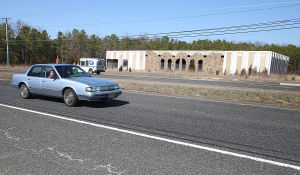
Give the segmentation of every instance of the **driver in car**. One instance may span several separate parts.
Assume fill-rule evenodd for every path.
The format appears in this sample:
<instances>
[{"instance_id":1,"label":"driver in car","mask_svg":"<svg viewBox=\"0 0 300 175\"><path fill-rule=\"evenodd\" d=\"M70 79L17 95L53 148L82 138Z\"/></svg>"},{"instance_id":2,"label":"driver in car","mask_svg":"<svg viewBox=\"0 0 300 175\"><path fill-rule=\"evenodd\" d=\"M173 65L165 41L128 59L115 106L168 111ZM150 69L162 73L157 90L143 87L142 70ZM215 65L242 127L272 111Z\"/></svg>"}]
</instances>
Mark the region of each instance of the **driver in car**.
<instances>
[{"instance_id":1,"label":"driver in car","mask_svg":"<svg viewBox=\"0 0 300 175\"><path fill-rule=\"evenodd\" d=\"M48 78L53 78L54 76L54 71L52 71L54 70L50 71L50 76L49 74Z\"/></svg>"}]
</instances>

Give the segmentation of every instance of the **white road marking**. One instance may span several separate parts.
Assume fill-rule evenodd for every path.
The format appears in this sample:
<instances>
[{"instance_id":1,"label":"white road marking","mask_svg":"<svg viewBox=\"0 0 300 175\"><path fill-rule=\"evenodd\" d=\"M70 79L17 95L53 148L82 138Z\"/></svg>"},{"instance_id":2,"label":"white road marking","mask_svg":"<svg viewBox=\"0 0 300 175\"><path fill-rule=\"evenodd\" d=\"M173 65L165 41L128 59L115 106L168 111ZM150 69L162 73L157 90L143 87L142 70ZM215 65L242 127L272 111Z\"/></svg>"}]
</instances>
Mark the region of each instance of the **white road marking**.
<instances>
[{"instance_id":1,"label":"white road marking","mask_svg":"<svg viewBox=\"0 0 300 175\"><path fill-rule=\"evenodd\" d=\"M282 167L291 168L300 171L300 166L293 165L285 163L275 161L251 156L233 152L223 150L194 144L184 142L161 137L147 134L134 131L127 130L109 126L98 124L93 123L76 119L74 119L57 115L47 113L28 109L18 107L9 105L3 104L0 103L0 106L15 109L32 113L38 114L55 118L70 121L88 125L106 129L120 132L138 136L166 142L175 144L194 148L222 154L251 160L259 162L265 163Z\"/></svg>"},{"instance_id":2,"label":"white road marking","mask_svg":"<svg viewBox=\"0 0 300 175\"><path fill-rule=\"evenodd\" d=\"M280 83L280 85L285 86L293 86L300 87L300 84L290 83Z\"/></svg>"}]
</instances>

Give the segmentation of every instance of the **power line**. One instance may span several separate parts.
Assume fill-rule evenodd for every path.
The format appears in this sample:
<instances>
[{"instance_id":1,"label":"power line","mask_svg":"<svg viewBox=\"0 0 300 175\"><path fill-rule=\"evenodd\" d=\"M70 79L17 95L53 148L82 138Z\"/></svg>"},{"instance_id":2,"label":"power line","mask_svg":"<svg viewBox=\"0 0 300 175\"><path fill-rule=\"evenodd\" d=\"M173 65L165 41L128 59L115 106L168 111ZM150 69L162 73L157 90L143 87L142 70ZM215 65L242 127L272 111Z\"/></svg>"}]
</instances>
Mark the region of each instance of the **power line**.
<instances>
[{"instance_id":1,"label":"power line","mask_svg":"<svg viewBox=\"0 0 300 175\"><path fill-rule=\"evenodd\" d=\"M162 36L174 36L188 34L194 34L200 32L204 33L208 33L225 32L229 30L231 31L236 30L241 30L252 29L253 27L260 28L277 27L275 26L289 25L298 24L299 21L300 23L300 18L293 18L295 19L278 20L280 21L267 22L252 24L242 25L236 26L232 26L213 28L203 29L191 30L179 31L175 32L157 33L139 35L123 36L119 36L120 38L125 37L147 37L151 36L156 38ZM22 43L29 42L62 42L75 41L75 39L65 39L63 40L17 40L14 42L24 42ZM88 39L81 39L83 40L78 40L78 42L81 42L85 40L90 40ZM287 23L291 23L292 24L287 24Z\"/></svg>"},{"instance_id":2,"label":"power line","mask_svg":"<svg viewBox=\"0 0 300 175\"><path fill-rule=\"evenodd\" d=\"M257 29L264 28L262 29L267 28L271 28L284 26L288 26L298 24L300 24L300 21L299 21L297 22L296 22L288 24L280 24L265 26L256 26L245 28L230 29L224 30L211 31L205 32L199 32L201 33L196 32L185 34L187 33L182 33L174 35L168 35L168 37L177 36L183 35L188 36L186 35L201 34L208 34L213 33L211 34L222 32L235 31L244 30Z\"/></svg>"},{"instance_id":3,"label":"power line","mask_svg":"<svg viewBox=\"0 0 300 175\"><path fill-rule=\"evenodd\" d=\"M276 31L280 30L295 29L300 27L296 26L294 26L300 24L300 18L293 18L295 19L290 19L277 21L260 23L244 25L237 26L221 27L217 28L203 29L192 30L173 32L162 33L152 34L138 35L126 36L133 38L137 36L144 37L151 36L147 38L145 39L159 39L160 37L167 36L171 38L178 38L195 37L204 36L221 35L230 34L249 33L267 31ZM85 39L80 40L76 39L70 39L66 40L17 40L13 42L9 42L11 43L18 44L39 44L58 43L63 42L61 43L78 42L84 43L87 42L95 42L95 40ZM277 28L283 26L291 26L289 27ZM261 30L256 30L259 29Z\"/></svg>"},{"instance_id":4,"label":"power line","mask_svg":"<svg viewBox=\"0 0 300 175\"><path fill-rule=\"evenodd\" d=\"M300 26L296 26L294 27L286 27L282 28L268 29L253 31L248 31L242 32L244 31L239 32L225 33L216 34L202 35L193 35L195 36L188 35L190 36L174 37L175 38L183 38L192 37L207 36L225 35L231 34L235 34L250 33L262 32L269 31L274 31L285 30L292 29L296 29L300 28Z\"/></svg>"},{"instance_id":5,"label":"power line","mask_svg":"<svg viewBox=\"0 0 300 175\"><path fill-rule=\"evenodd\" d=\"M282 23L293 22L298 22L300 19L300 18L292 18L294 19L289 19L276 21L270 22L265 22L253 24L242 25L236 26L223 27L213 28L204 29L190 30L178 31L174 32L156 33L149 34L135 35L131 35L131 37L141 37L146 35L147 36L167 35L171 34L186 33L192 32L207 31L211 31L223 29L238 28L248 27L257 26L267 25L274 24ZM126 37L125 35L124 37Z\"/></svg>"},{"instance_id":6,"label":"power line","mask_svg":"<svg viewBox=\"0 0 300 175\"><path fill-rule=\"evenodd\" d=\"M47 27L59 27L84 26L92 26L99 25L118 24L134 23L139 22L150 22L157 21L174 20L181 19L194 18L201 17L214 16L221 15L234 14L250 12L254 12L258 11L267 10L277 9L291 7L300 6L300 4L293 4L295 5L290 5L273 7L263 8L248 10L235 11L218 13L202 14L198 15L184 16L173 17L161 18L143 19L139 20L129 20L125 21L109 22L95 23L87 24L73 25L69 25L51 26L51 25ZM300 1L292 1L295 2L300 2Z\"/></svg>"},{"instance_id":7,"label":"power line","mask_svg":"<svg viewBox=\"0 0 300 175\"><path fill-rule=\"evenodd\" d=\"M165 35L172 36L169 34L177 34L194 32L207 31L214 31L224 29L241 28L247 27L264 26L269 26L275 24L279 24L291 22L299 22L300 18L293 18L295 19L279 20L280 21L266 22L253 24L234 26L225 27L211 28L205 29L189 30L173 32L159 33L146 34L138 35L120 36L119 36L120 38L125 37L141 37L150 36L154 36L159 37L157 36L162 35L167 36ZM41 42L45 41L47 42L50 40L34 40L37 42ZM24 42L31 41L33 40L19 40L19 42ZM68 41L68 39L64 40L61 41Z\"/></svg>"}]
</instances>

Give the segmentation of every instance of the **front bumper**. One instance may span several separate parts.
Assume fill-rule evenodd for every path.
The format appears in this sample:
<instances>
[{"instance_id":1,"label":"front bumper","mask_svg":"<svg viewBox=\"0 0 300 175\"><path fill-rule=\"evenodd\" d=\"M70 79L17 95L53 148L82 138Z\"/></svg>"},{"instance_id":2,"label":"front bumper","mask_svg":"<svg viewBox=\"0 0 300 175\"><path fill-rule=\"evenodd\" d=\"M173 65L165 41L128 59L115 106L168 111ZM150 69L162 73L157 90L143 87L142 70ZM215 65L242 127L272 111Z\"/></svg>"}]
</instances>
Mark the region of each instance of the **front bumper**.
<instances>
[{"instance_id":1,"label":"front bumper","mask_svg":"<svg viewBox=\"0 0 300 175\"><path fill-rule=\"evenodd\" d=\"M97 92L86 92L86 94L80 95L78 95L78 99L80 100L93 101L101 101L103 100L116 98L120 95L122 94L122 90L120 89L118 89L113 91Z\"/></svg>"}]
</instances>

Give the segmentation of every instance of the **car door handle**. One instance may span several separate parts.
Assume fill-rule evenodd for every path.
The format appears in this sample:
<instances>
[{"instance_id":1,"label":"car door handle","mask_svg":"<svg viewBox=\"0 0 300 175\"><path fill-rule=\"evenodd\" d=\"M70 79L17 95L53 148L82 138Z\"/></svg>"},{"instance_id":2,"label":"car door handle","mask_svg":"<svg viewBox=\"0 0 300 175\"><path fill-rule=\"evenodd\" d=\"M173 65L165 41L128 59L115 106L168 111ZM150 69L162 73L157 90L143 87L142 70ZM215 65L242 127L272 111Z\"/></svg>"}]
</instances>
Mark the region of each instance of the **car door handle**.
<instances>
[{"instance_id":1,"label":"car door handle","mask_svg":"<svg viewBox=\"0 0 300 175\"><path fill-rule=\"evenodd\" d=\"M42 80L42 82L45 82L45 80Z\"/></svg>"},{"instance_id":2,"label":"car door handle","mask_svg":"<svg viewBox=\"0 0 300 175\"><path fill-rule=\"evenodd\" d=\"M27 79L30 80L30 78Z\"/></svg>"}]
</instances>

